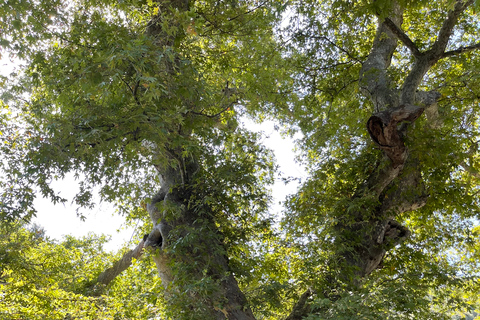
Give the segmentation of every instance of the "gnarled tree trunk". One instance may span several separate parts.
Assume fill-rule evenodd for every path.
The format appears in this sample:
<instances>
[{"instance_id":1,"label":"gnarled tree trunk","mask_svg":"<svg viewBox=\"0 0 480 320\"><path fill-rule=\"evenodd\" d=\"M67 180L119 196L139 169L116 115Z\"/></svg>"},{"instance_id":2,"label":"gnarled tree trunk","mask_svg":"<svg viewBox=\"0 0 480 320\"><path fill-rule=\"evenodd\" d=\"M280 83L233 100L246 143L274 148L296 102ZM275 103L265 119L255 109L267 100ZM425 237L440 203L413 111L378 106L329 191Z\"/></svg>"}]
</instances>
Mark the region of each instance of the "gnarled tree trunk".
<instances>
[{"instance_id":1,"label":"gnarled tree trunk","mask_svg":"<svg viewBox=\"0 0 480 320\"><path fill-rule=\"evenodd\" d=\"M212 280L211 289L206 296L193 288L188 295L186 302L192 306L197 303L203 308L207 308L206 316L212 319L230 319L241 320L254 319L253 314L247 305L246 298L239 288L237 282L229 269L228 263L223 244L223 239L216 227L210 215L208 206L202 204L201 208L190 203L192 197L195 193L195 173L199 170L198 165L194 159L178 158L180 165L175 167L157 167L159 174L162 178L162 187L147 206L154 228L144 243L146 247L152 247L155 252L153 257L163 284L167 292L167 298L176 299L184 294L178 291L184 287L203 280L207 278Z\"/></svg>"},{"instance_id":2,"label":"gnarled tree trunk","mask_svg":"<svg viewBox=\"0 0 480 320\"><path fill-rule=\"evenodd\" d=\"M193 155L185 156L180 147L173 150L166 147L169 153L170 163L156 166L161 183L161 188L153 197L147 208L154 227L145 241L145 248L154 250L153 258L166 291L166 298L176 306L183 304L181 312L196 312L198 318L202 317L209 319L250 320L254 318L245 298L229 268L222 237L216 227L207 204L198 205L192 203L196 192L196 174L200 171L199 164ZM159 46L173 46L175 37L164 32L162 28L161 14L171 12L173 16L175 10L184 12L189 10L189 2L182 0L158 2L160 14L151 21L146 32L156 39ZM202 283L208 287L207 289L197 288L195 283ZM189 133L177 132L187 140ZM167 70L173 73L175 68L167 66Z\"/></svg>"},{"instance_id":3,"label":"gnarled tree trunk","mask_svg":"<svg viewBox=\"0 0 480 320\"><path fill-rule=\"evenodd\" d=\"M306 291L293 309L287 320L299 320L313 311L308 298L318 295L334 300L338 298L337 290L342 288L353 289L361 285L363 279L379 266L387 251L403 241L410 235L410 231L395 220L402 213L423 207L427 201L427 196L416 159L410 157L409 151L404 142L408 128L412 129L414 121L425 112L432 128L441 125L436 107L440 94L434 91L426 92L417 90L424 76L440 59L464 52L467 48L446 52L447 44L459 17L473 1L456 1L455 6L448 14L437 36L435 43L427 50L422 52L402 30L403 14L401 6L394 3L391 17L379 18L376 36L371 50L361 70L359 83L362 93L370 100L374 107L374 113L365 123L371 138L378 148L382 150L383 156L376 170L372 172L364 184L358 187L351 201L365 197L369 197L378 203L373 208L366 207L367 213L361 210L353 210L339 214L339 221L334 229L334 247L339 248L333 255L330 268L337 270L329 276L328 285L323 292ZM411 52L414 62L401 87L392 84L387 72L399 41ZM468 48L474 50L474 46Z\"/></svg>"}]
</instances>

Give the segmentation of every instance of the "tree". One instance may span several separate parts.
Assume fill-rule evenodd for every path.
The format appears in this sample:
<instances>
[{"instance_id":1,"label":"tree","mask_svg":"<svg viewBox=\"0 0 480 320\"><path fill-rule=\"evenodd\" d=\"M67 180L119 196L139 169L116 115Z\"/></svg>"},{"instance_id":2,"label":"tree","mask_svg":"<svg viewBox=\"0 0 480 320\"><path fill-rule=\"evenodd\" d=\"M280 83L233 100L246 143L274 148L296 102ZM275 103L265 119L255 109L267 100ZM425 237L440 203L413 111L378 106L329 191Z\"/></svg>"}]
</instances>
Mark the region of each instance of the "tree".
<instances>
[{"instance_id":1,"label":"tree","mask_svg":"<svg viewBox=\"0 0 480 320\"><path fill-rule=\"evenodd\" d=\"M443 313L429 300L431 293L421 290L411 295L402 290L405 285L426 286L432 290L435 285L461 285L472 280L456 270L458 262L448 260L471 240L472 218L477 215L476 176L476 112L478 93L472 86L478 59L475 24L477 20L472 1L446 1L441 9L423 2L412 3L397 1L353 2L325 1L320 5L309 3L296 3L299 26L290 33L295 40L294 48L301 48L297 62L305 71L297 79L304 92L303 105L294 112L297 124L305 134L304 144L313 176L290 201L289 207L292 213L286 220L293 232L309 239L307 256L312 274L316 274L320 280L309 280L315 290L306 290L305 297L313 295L317 302L309 305L307 298L301 299L289 319L299 319L311 312L321 314L321 318L352 316L359 310L351 307L360 301L348 293L368 288L370 297L379 292L398 295L401 291L407 298L398 300L383 311L385 317L407 317L414 309L419 318L441 317ZM350 310L332 312L331 301L336 302L340 309L346 301ZM384 291L385 281L399 282L391 287L392 291ZM309 256L310 250L322 250L326 256ZM374 301L359 303L368 309ZM408 238L410 242L400 247L396 246ZM373 273L370 283L365 279ZM380 271L383 265L388 271Z\"/></svg>"},{"instance_id":2,"label":"tree","mask_svg":"<svg viewBox=\"0 0 480 320\"><path fill-rule=\"evenodd\" d=\"M68 235L60 244L48 238L40 227L27 228L18 224L2 224L0 260L1 274L0 319L71 319L81 317L85 319L133 318L138 319L154 318L161 308L152 297L151 290L159 285L151 275L154 270L153 261L145 262L141 268L143 272L139 274L125 272L116 279L116 283L108 287L108 294L98 295L98 286L93 292L91 284L95 283L97 274L111 263L116 257L103 251L102 245L107 241L106 237L91 234L81 239L76 239ZM139 268L138 263L134 268ZM136 289L141 288L141 293Z\"/></svg>"},{"instance_id":3,"label":"tree","mask_svg":"<svg viewBox=\"0 0 480 320\"><path fill-rule=\"evenodd\" d=\"M62 177L68 172L85 174L74 202L89 207L92 187L100 184L102 198L124 204L120 210L134 208L130 214L148 211L152 228L144 246L157 250L154 259L171 303L168 312L175 314L190 309L187 317L226 318L254 318L228 266L224 236L230 232L236 243L245 237L232 231L244 222L255 232L265 224L257 218L266 206L268 195L262 186L271 180L272 157L255 144L255 136L237 127L234 109L259 94L251 89L243 95L244 85L254 87L267 71L261 70L242 78L236 76L253 67L245 61L272 52L272 33L268 25L276 18L259 3L254 7L249 3L191 3L179 1L136 3L82 2L72 8L66 4L45 2L36 4L27 2L17 5L24 8L34 6L12 17L12 37L4 40L12 50L27 51L18 55L29 60L28 72L18 85L17 95L28 87L29 102L20 104L11 116L23 123L6 138L5 186L11 186L4 195L5 217L14 217L31 208L33 185L38 185L43 195L63 202L47 183L52 176ZM28 21L34 19L35 4L44 15L53 15L54 20L40 21L40 33L46 41L46 48L26 30ZM29 51L24 39L33 41L37 48ZM140 199L150 197L144 209ZM256 45L257 52L249 52L250 45ZM19 171L17 166L19 160L25 164Z\"/></svg>"},{"instance_id":4,"label":"tree","mask_svg":"<svg viewBox=\"0 0 480 320\"><path fill-rule=\"evenodd\" d=\"M108 285L146 247L154 261L164 289L162 316L177 319L249 319L262 318L313 319L444 318L457 315L450 306L472 312L479 283L476 275L478 248L477 148L477 109L478 21L475 1L447 0L436 6L424 1L304 1L284 3L273 1L81 1L70 5L57 1L23 1L1 6L3 37L0 42L7 52L27 61L22 75L11 81L3 95L2 130L3 179L2 218L13 220L30 217L35 212L32 204L35 190L55 201L64 201L48 183L73 171L82 180L75 201L80 207L91 207L93 188L99 185L101 198L113 202L130 219L142 219L146 235L136 249L84 287L92 291L86 295L106 295L100 284ZM274 170L273 157L258 141L258 137L238 125L245 114L275 118L291 132L302 131L302 158L311 176L287 202L280 230L268 214L268 185L272 182ZM284 12L293 16L287 28L280 18Z\"/></svg>"}]
</instances>

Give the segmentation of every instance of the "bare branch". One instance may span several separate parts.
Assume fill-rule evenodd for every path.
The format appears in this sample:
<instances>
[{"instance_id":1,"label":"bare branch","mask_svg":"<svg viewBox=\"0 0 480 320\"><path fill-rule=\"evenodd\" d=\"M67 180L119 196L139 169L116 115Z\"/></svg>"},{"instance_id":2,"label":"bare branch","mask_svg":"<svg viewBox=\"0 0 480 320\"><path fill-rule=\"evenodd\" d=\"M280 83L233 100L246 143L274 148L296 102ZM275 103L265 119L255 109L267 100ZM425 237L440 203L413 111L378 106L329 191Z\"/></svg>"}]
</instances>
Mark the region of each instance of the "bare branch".
<instances>
[{"instance_id":1,"label":"bare branch","mask_svg":"<svg viewBox=\"0 0 480 320\"><path fill-rule=\"evenodd\" d=\"M133 258L138 259L143 255L144 239L142 239L136 248L125 253L120 260L119 260L111 267L102 272L98 277L96 282L90 287L94 292L94 294L101 294L103 286L106 286L112 281L120 274L131 266Z\"/></svg>"},{"instance_id":2,"label":"bare branch","mask_svg":"<svg viewBox=\"0 0 480 320\"><path fill-rule=\"evenodd\" d=\"M391 19L387 17L384 22L385 24L392 33L396 35L399 40L412 52L414 56L419 56L422 54L419 50L418 48L412 40L405 34L403 30L394 23Z\"/></svg>"},{"instance_id":3,"label":"bare branch","mask_svg":"<svg viewBox=\"0 0 480 320\"><path fill-rule=\"evenodd\" d=\"M457 49L443 53L442 57L440 58L444 58L453 56L468 52L473 51L477 49L480 49L480 43L476 43L478 44L470 45L472 46L461 47Z\"/></svg>"}]
</instances>

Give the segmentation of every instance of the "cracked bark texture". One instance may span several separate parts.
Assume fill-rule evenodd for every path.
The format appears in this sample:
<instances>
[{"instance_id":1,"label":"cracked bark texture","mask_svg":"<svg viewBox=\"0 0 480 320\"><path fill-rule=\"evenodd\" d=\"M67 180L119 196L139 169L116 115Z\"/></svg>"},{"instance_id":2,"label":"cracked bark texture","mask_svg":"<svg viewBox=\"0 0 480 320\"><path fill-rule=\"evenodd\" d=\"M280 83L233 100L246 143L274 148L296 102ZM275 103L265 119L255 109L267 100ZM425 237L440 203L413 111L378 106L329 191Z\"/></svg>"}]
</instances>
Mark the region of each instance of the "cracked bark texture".
<instances>
[{"instance_id":1,"label":"cracked bark texture","mask_svg":"<svg viewBox=\"0 0 480 320\"><path fill-rule=\"evenodd\" d=\"M447 45L459 17L473 1L469 0L465 2L458 0L445 19L434 43L430 48L422 52L402 29L402 8L394 2L391 15L385 19L379 19L375 39L369 55L361 68L359 82L361 92L369 99L373 106L374 113L366 122L367 130L376 147L382 150L383 156L379 164L362 185L358 187L350 201L354 201L366 196L378 200L378 204L373 208L369 207L352 212L339 214L339 221L334 229L335 236L334 247L339 249L333 255L330 268L338 272L327 277L328 287L322 292L306 291L294 306L287 320L301 320L312 311L308 301L315 295L335 301L338 297L335 293L337 289L353 290L362 284L362 280L378 267L388 251L409 237L410 231L395 219L403 213L424 207L428 199L417 160L411 157L404 141L408 133L407 129L414 130L413 122L425 113L429 127L436 128L442 125L438 112L437 104L440 94L435 91L423 91L417 90L428 70L441 59L475 49L477 45L469 46L446 52ZM401 87L397 88L389 78L388 71L392 57L400 42L411 52L414 62ZM320 315L322 310L313 310Z\"/></svg>"}]
</instances>

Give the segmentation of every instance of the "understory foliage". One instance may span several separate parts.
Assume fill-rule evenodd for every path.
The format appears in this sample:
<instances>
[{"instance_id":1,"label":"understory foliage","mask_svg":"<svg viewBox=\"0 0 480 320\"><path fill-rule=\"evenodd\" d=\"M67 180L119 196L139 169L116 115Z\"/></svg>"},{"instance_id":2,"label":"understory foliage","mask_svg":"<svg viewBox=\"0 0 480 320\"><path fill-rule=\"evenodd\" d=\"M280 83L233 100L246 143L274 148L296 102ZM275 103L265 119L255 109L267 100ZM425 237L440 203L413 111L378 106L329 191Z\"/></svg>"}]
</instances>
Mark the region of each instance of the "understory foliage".
<instances>
[{"instance_id":1,"label":"understory foliage","mask_svg":"<svg viewBox=\"0 0 480 320\"><path fill-rule=\"evenodd\" d=\"M0 319L69 319L73 318L96 319L152 319L162 308L157 302L160 284L152 275L154 268L151 261L145 260L142 265L137 265L121 276L117 280L108 290L108 294L96 297L89 289L89 283L96 281L99 272L106 268L117 256L104 251L103 246L108 240L105 236L96 236L92 234L80 239L67 236L61 242L50 240L41 227L34 225L28 228L21 224L2 225L0 261L2 271L0 283L1 288ZM139 272L145 276L138 277Z\"/></svg>"},{"instance_id":2,"label":"understory foliage","mask_svg":"<svg viewBox=\"0 0 480 320\"><path fill-rule=\"evenodd\" d=\"M480 312L479 141L480 57L479 0L416 1L358 0L287 1L231 0L227 1L147 0L103 1L17 0L0 3L0 62L16 66L12 72L0 74L0 319L375 319L472 319ZM35 197L46 197L54 203L74 202L80 218L100 200L111 203L128 224L137 226L136 240L142 253L109 283L101 284L101 275L130 251L125 248L116 253L104 251L106 236L66 237L59 241L50 239L41 227L28 224L37 211ZM270 189L275 180L293 180L277 171L274 153L262 144L263 135L249 131L242 121L246 118L275 120L286 136L297 134L297 159L309 172L295 193L282 200L283 212L272 212ZM73 175L79 188L73 199L65 199L55 183ZM417 112L395 121L397 115L409 108ZM150 241L161 226L162 238ZM392 137L396 145L381 142Z\"/></svg>"}]
</instances>

